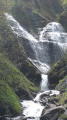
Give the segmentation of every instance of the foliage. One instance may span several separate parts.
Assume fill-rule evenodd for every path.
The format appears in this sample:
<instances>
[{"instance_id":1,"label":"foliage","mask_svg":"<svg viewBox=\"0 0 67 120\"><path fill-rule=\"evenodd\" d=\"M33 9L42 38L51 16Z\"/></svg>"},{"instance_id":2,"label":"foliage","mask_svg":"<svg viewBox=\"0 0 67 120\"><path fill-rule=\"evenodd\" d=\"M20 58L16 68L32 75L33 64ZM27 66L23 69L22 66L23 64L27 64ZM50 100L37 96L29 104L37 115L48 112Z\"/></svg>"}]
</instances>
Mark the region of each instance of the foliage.
<instances>
[{"instance_id":1,"label":"foliage","mask_svg":"<svg viewBox=\"0 0 67 120\"><path fill-rule=\"evenodd\" d=\"M61 114L59 118L65 120L67 120L67 115L63 114Z\"/></svg>"},{"instance_id":2,"label":"foliage","mask_svg":"<svg viewBox=\"0 0 67 120\"><path fill-rule=\"evenodd\" d=\"M44 0L46 1L40 0L27 0L29 1L25 0L21 1L23 0L17 0L16 4L14 7L13 6L12 13L14 16L21 24L22 25L31 32L32 32L33 33L34 31L36 35L37 29L38 28L40 28L44 26L49 22L52 21L56 21L57 19L56 14L60 14L61 13L63 8L62 7L62 6L58 0ZM31 28L31 31L30 30Z\"/></svg>"},{"instance_id":3,"label":"foliage","mask_svg":"<svg viewBox=\"0 0 67 120\"><path fill-rule=\"evenodd\" d=\"M7 114L17 115L21 113L21 108L19 99L15 93L13 91L6 82L7 81L4 81L0 79L0 115Z\"/></svg>"},{"instance_id":4,"label":"foliage","mask_svg":"<svg viewBox=\"0 0 67 120\"><path fill-rule=\"evenodd\" d=\"M48 76L50 84L52 84L50 83L54 84L55 87L59 82L60 80L64 78L67 74L67 55L66 54L54 65L53 66L49 72L48 71Z\"/></svg>"},{"instance_id":5,"label":"foliage","mask_svg":"<svg viewBox=\"0 0 67 120\"><path fill-rule=\"evenodd\" d=\"M19 97L23 97L24 96L23 91L23 90L27 92L27 94L29 94L31 98L32 94L32 92L36 91L35 92L38 90L34 85L34 84L29 81L15 66L7 59L5 59L7 58L3 56L5 55L0 54L0 80L6 81L9 85L9 87L10 85L12 89L13 87L13 90L17 93ZM21 94L18 94L19 93Z\"/></svg>"}]
</instances>

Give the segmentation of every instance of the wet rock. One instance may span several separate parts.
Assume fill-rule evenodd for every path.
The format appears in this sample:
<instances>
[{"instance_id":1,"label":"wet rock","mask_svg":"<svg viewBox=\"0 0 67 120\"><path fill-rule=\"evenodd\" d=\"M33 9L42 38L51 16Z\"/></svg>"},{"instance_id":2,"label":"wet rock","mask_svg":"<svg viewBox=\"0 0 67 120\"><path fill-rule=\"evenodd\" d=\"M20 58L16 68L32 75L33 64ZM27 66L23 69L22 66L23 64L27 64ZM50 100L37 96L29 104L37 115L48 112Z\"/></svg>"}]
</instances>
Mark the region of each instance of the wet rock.
<instances>
[{"instance_id":1,"label":"wet rock","mask_svg":"<svg viewBox=\"0 0 67 120\"><path fill-rule=\"evenodd\" d=\"M45 109L49 109L50 108L50 104L46 104L46 105Z\"/></svg>"},{"instance_id":2,"label":"wet rock","mask_svg":"<svg viewBox=\"0 0 67 120\"><path fill-rule=\"evenodd\" d=\"M49 103L56 105L56 106L60 106L60 103L59 105L57 98L56 100L54 99L49 99L48 102Z\"/></svg>"},{"instance_id":3,"label":"wet rock","mask_svg":"<svg viewBox=\"0 0 67 120\"><path fill-rule=\"evenodd\" d=\"M67 104L67 98L64 103L65 104Z\"/></svg>"},{"instance_id":4,"label":"wet rock","mask_svg":"<svg viewBox=\"0 0 67 120\"><path fill-rule=\"evenodd\" d=\"M60 114L64 112L65 111L63 107L61 106L57 107L51 108L45 111L45 113L43 113L40 119L43 120L57 120L57 119L59 115Z\"/></svg>"},{"instance_id":5,"label":"wet rock","mask_svg":"<svg viewBox=\"0 0 67 120\"><path fill-rule=\"evenodd\" d=\"M46 105L46 101L44 100L40 101L40 102L44 107Z\"/></svg>"}]
</instances>

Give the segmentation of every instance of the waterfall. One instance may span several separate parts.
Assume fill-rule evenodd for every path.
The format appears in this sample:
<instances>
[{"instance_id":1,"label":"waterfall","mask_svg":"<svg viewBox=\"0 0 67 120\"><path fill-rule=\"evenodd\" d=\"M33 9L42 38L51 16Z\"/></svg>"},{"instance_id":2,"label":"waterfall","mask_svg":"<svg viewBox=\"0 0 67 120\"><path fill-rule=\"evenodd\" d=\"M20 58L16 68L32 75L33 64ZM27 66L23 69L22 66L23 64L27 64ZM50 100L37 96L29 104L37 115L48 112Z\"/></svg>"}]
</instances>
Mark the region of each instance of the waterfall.
<instances>
[{"instance_id":1,"label":"waterfall","mask_svg":"<svg viewBox=\"0 0 67 120\"><path fill-rule=\"evenodd\" d=\"M61 24L60 23L52 22L46 25L42 30L42 31L39 32L39 39L34 38L34 37L23 28L12 16L7 13L6 14L5 12L6 20L8 23L8 24L11 28L13 32L14 33L18 36L16 37L25 38L25 40L22 40L23 44L25 48L28 47L28 50L27 49L26 52L28 55L28 59L38 68L41 73L42 82L41 83L41 91L43 92L38 93L36 97L32 100L34 101L29 100L31 101L25 101L21 102L21 103L23 107L23 113L25 116L26 117L35 117L35 120L39 119L39 118L41 115L42 111L44 108L44 106L40 104L40 96L44 94L49 94L49 96L52 96L54 94L59 95L59 91L51 90L53 91L49 90L48 85L48 78L47 74L46 74L48 70L49 70L51 65L59 59L65 52L67 48L67 32L66 34ZM29 55L28 51L30 49L30 46L34 53L35 54L33 58L31 57L33 56ZM26 43L27 41L28 45L29 46L26 46ZM26 40L26 41L25 43L24 41ZM35 102L36 101L38 102Z\"/></svg>"},{"instance_id":2,"label":"waterfall","mask_svg":"<svg viewBox=\"0 0 67 120\"><path fill-rule=\"evenodd\" d=\"M7 13L5 13L6 19L8 23L8 24L11 28L14 33L18 35L17 36L25 38L27 40L25 43L23 39L22 42L25 47L25 48L28 47L29 48L25 51L28 53L28 51L30 48L31 47L34 52L35 56L34 54L33 62L36 66L37 68L39 63L39 67L41 67L43 73L44 73L46 72L42 69L45 68L48 70L49 67L50 69L51 63L52 65L54 61L55 62L65 53L67 46L67 33L65 33L63 28L60 23L52 22L46 25L46 27L44 27L42 31L40 31L39 39L34 38L34 37L23 28L12 16ZM32 62L32 56L28 56L30 59ZM28 42L28 46L27 47L26 45L26 42ZM35 61L37 61L37 64L35 64ZM48 66L47 68L44 66ZM39 69L40 71L40 68Z\"/></svg>"},{"instance_id":3,"label":"waterfall","mask_svg":"<svg viewBox=\"0 0 67 120\"><path fill-rule=\"evenodd\" d=\"M43 106L39 103L40 102L36 103L33 101L24 101L21 103L25 110L24 110L23 114L27 117L37 117L37 118L41 116L42 111L44 108L44 106Z\"/></svg>"},{"instance_id":4,"label":"waterfall","mask_svg":"<svg viewBox=\"0 0 67 120\"><path fill-rule=\"evenodd\" d=\"M30 34L22 27L21 26L13 17L14 16L9 15L8 13L4 13L6 17L7 22L8 20L8 25L10 26L12 30L17 36L26 38L27 39L31 41L37 42L36 41L36 39Z\"/></svg>"},{"instance_id":5,"label":"waterfall","mask_svg":"<svg viewBox=\"0 0 67 120\"><path fill-rule=\"evenodd\" d=\"M42 77L41 87L41 91L45 91L48 90L48 75L46 75L42 74L41 77L42 75L41 79Z\"/></svg>"},{"instance_id":6,"label":"waterfall","mask_svg":"<svg viewBox=\"0 0 67 120\"><path fill-rule=\"evenodd\" d=\"M22 40L23 46L25 46L25 48L28 47L28 49L24 52L27 52L27 54L30 48L31 46L31 48L34 52L34 55L35 53L33 60L31 55L29 56L28 54L28 59L40 70L41 74L46 74L48 70L49 70L51 65L55 62L65 53L67 46L67 32L66 34L61 24L60 23L52 22L47 24L43 29L43 30L40 31L39 35L39 39L34 38L31 34L26 31L14 18L14 17L10 15L7 13L5 13L6 19L8 23L8 24L11 28L14 33L18 36L22 38L25 38L26 40L26 43L25 40ZM45 76L42 81L43 83L40 84L42 85L44 84ZM27 41L28 44L28 46L26 46L26 44ZM42 87L41 85L41 90L42 88ZM45 81L46 82L45 85L47 82Z\"/></svg>"}]
</instances>

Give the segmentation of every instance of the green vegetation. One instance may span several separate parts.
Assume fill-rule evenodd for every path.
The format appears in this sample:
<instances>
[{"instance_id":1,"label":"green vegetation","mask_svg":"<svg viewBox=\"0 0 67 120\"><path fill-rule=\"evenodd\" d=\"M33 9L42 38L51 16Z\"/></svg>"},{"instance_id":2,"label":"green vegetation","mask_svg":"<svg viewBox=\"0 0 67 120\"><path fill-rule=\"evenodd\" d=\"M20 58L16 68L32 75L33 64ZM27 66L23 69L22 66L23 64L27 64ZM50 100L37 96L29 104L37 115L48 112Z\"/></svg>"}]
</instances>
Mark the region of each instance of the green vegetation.
<instances>
[{"instance_id":1,"label":"green vegetation","mask_svg":"<svg viewBox=\"0 0 67 120\"><path fill-rule=\"evenodd\" d=\"M64 107L66 110L67 112L67 54L65 54L52 68L48 73L49 79L49 80L51 87L55 87L55 89L60 90L60 96L58 98L59 103L64 106ZM60 115L59 119L62 120L60 119L67 120L67 118L66 111L64 114ZM56 98L52 98L50 99L54 99Z\"/></svg>"},{"instance_id":2,"label":"green vegetation","mask_svg":"<svg viewBox=\"0 0 67 120\"><path fill-rule=\"evenodd\" d=\"M63 0L62 3L63 6L66 6L67 4L67 0Z\"/></svg>"},{"instance_id":3,"label":"green vegetation","mask_svg":"<svg viewBox=\"0 0 67 120\"><path fill-rule=\"evenodd\" d=\"M19 98L20 98L24 99L28 99L32 97L33 97L33 92L37 92L38 90L36 86L35 88L35 85L26 78L13 64L2 54L0 54L0 111L1 109L0 114L2 115L4 114L17 115L21 113L21 108ZM17 94L19 97L18 99Z\"/></svg>"},{"instance_id":4,"label":"green vegetation","mask_svg":"<svg viewBox=\"0 0 67 120\"><path fill-rule=\"evenodd\" d=\"M62 116L61 114L59 118L65 120L67 120L67 115L62 114Z\"/></svg>"},{"instance_id":5,"label":"green vegetation","mask_svg":"<svg viewBox=\"0 0 67 120\"><path fill-rule=\"evenodd\" d=\"M64 92L60 97L60 102L59 100L60 104L64 105L62 104L65 104L65 101L67 105L67 92ZM62 98L63 98L63 99L62 100Z\"/></svg>"},{"instance_id":6,"label":"green vegetation","mask_svg":"<svg viewBox=\"0 0 67 120\"><path fill-rule=\"evenodd\" d=\"M66 8L66 4L67 4L66 0L64 0L62 4L57 0L0 0L0 111L1 109L0 113L1 115L8 114L13 115L17 115L21 113L21 109L20 102L19 98L24 99L28 99L33 97L33 92L37 92L39 90L35 85L39 85L41 78L40 73L31 63L27 58L25 53L21 45L21 41L19 37L18 39L12 32L5 21L4 11L5 12L7 12L11 14L19 21L21 25L24 25L28 30L33 33L33 30L36 34L38 28L44 27L46 24L47 23L51 21L57 21L57 16L61 15L60 16L59 20L66 29L67 21L63 21L67 18ZM67 59L65 56L63 59L56 64L54 66L50 72L49 73L50 78L52 78L50 82L50 84L52 80L52 84L54 87L58 83L57 89L63 89L65 92L62 94L62 98L64 95L64 100L62 101L60 96L60 103L64 104L66 102L67 92L66 85L65 87L64 82L66 82L66 78L63 77L67 75L67 70L66 66L67 62L66 63ZM22 40L24 40L23 37ZM62 11L62 15L61 13ZM61 79L61 81L59 80ZM34 82L35 84L34 86ZM31 31L30 30L31 28ZM60 84L59 82L60 81Z\"/></svg>"},{"instance_id":7,"label":"green vegetation","mask_svg":"<svg viewBox=\"0 0 67 120\"><path fill-rule=\"evenodd\" d=\"M16 35L13 34L9 28L5 25L3 25L1 29L3 30L0 30L2 34L1 35L0 46L1 44L0 50L2 54L3 52L6 56L7 57L8 57L13 64L25 75L29 80L35 83L35 85L39 85L37 84L40 83L41 79L40 73L30 62L27 58L24 52L19 40L21 39L19 38L17 38ZM22 40L24 40L23 38Z\"/></svg>"},{"instance_id":8,"label":"green vegetation","mask_svg":"<svg viewBox=\"0 0 67 120\"><path fill-rule=\"evenodd\" d=\"M60 60L54 65L53 66L49 72L48 73L49 81L52 87L53 85L54 87L58 84L60 80L64 78L67 74L67 55L65 55L60 59L62 60Z\"/></svg>"},{"instance_id":9,"label":"green vegetation","mask_svg":"<svg viewBox=\"0 0 67 120\"><path fill-rule=\"evenodd\" d=\"M26 93L29 94L30 97L32 97L32 92L36 91L35 92L38 90L34 85L34 84L29 81L17 68L13 65L12 64L7 58L6 60L6 56L5 58L1 53L0 56L0 80L6 81L9 85L9 87L10 85L12 89L13 87L13 90L17 93L19 97L23 98L24 95L23 92L24 91L28 92Z\"/></svg>"},{"instance_id":10,"label":"green vegetation","mask_svg":"<svg viewBox=\"0 0 67 120\"><path fill-rule=\"evenodd\" d=\"M66 22L67 16L67 0L60 0L61 2L62 8L63 6L63 11L61 13L59 17L59 21L64 27L67 32L67 20Z\"/></svg>"},{"instance_id":11,"label":"green vegetation","mask_svg":"<svg viewBox=\"0 0 67 120\"><path fill-rule=\"evenodd\" d=\"M23 0L17 0L16 5L13 7L12 12L13 16L22 24L20 25L24 25L26 28L27 29L32 32L32 31L36 33L37 32L37 28L40 28L44 26L49 22L52 21L56 21L57 19L56 15L60 14L61 13L63 8L60 2L61 1L55 0L44 0L46 1L40 0L27 0L29 1L25 0L21 1Z\"/></svg>"},{"instance_id":12,"label":"green vegetation","mask_svg":"<svg viewBox=\"0 0 67 120\"><path fill-rule=\"evenodd\" d=\"M66 30L67 32L67 20L66 22L67 18L67 11L65 9L60 16L59 21L64 27Z\"/></svg>"},{"instance_id":13,"label":"green vegetation","mask_svg":"<svg viewBox=\"0 0 67 120\"><path fill-rule=\"evenodd\" d=\"M29 77L31 81L35 82L33 81L37 79L40 80L40 72L30 63L25 54L22 47L19 42L19 39L13 34L5 21L4 12L9 11L7 5L9 6L6 1L7 0L1 0L0 3L0 87L0 115L6 115L4 114L15 115L13 116L18 115L21 113L20 99L18 98L24 99L28 99L33 97L33 92L37 92L39 90L33 83L29 81L26 77ZM10 7L13 7L14 3L15 2L11 1L12 2L10 6L9 9L11 9ZM23 72L25 72L25 76L24 77ZM24 71L25 69L26 71L26 72ZM31 73L31 78L30 76Z\"/></svg>"},{"instance_id":14,"label":"green vegetation","mask_svg":"<svg viewBox=\"0 0 67 120\"><path fill-rule=\"evenodd\" d=\"M7 114L12 115L10 114L15 115L16 115L20 114L22 110L21 109L19 98L17 96L9 86L6 82L7 81L4 81L0 79L0 115Z\"/></svg>"}]
</instances>

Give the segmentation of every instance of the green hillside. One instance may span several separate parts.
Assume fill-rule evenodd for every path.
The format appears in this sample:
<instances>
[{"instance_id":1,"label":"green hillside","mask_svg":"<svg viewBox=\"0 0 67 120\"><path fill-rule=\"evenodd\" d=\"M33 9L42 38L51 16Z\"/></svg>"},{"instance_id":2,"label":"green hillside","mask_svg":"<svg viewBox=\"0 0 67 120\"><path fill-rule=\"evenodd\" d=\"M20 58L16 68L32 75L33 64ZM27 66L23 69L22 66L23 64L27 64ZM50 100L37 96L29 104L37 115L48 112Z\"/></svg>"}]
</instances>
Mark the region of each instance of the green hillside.
<instances>
[{"instance_id":1,"label":"green hillside","mask_svg":"<svg viewBox=\"0 0 67 120\"><path fill-rule=\"evenodd\" d=\"M21 24L22 25L31 32L33 32L31 31L37 32L37 28L39 28L45 26L48 22L52 21L56 21L57 19L57 15L61 13L63 9L63 8L60 1L56 0L0 0L0 10L1 8L0 12L8 12L12 14L13 14L13 15Z\"/></svg>"},{"instance_id":2,"label":"green hillside","mask_svg":"<svg viewBox=\"0 0 67 120\"><path fill-rule=\"evenodd\" d=\"M4 114L15 115L13 116L18 115L22 112L20 104L20 99L28 99L33 98L33 93L35 93L39 91L39 88L35 87L37 86L39 87L41 81L41 77L40 73L32 64L27 58L27 57L21 45L20 38L16 38L18 37L12 33L11 29L7 25L4 13L7 12L11 14L16 18L18 22L30 32L33 34L37 34L38 27L39 28L44 27L48 22L55 21L59 20L62 25L67 29L67 20L66 22L67 16L67 11L66 13L67 5L67 1L65 0L64 1L60 0L0 0L0 115L6 115ZM66 66L67 62L67 58L65 55L60 61L53 66L53 67L49 72L49 82L53 88L56 87L56 89L61 90L62 93L59 100L61 104L64 104L66 102L67 96L67 87L66 89L67 81L66 83L67 77L67 70ZM64 95L64 99L63 100L61 99ZM22 40L24 40L23 37Z\"/></svg>"},{"instance_id":3,"label":"green hillside","mask_svg":"<svg viewBox=\"0 0 67 120\"><path fill-rule=\"evenodd\" d=\"M14 115L19 115L22 111L20 104L19 98L18 97L13 91L11 88L12 87L8 87L10 86L6 83L7 82L0 79L0 116L6 114L12 115L16 116Z\"/></svg>"},{"instance_id":4,"label":"green hillside","mask_svg":"<svg viewBox=\"0 0 67 120\"><path fill-rule=\"evenodd\" d=\"M51 69L48 73L49 75L49 81L52 86L53 83L55 87L59 82L59 80L63 79L67 74L67 55L66 54L61 58L62 59L58 61Z\"/></svg>"},{"instance_id":5,"label":"green hillside","mask_svg":"<svg viewBox=\"0 0 67 120\"><path fill-rule=\"evenodd\" d=\"M51 69L48 73L49 85L50 83L51 88L56 88L54 89L60 90L59 103L63 105L65 109L67 112L67 54L66 54L61 58L62 59L58 61ZM60 119L65 120L67 120L67 116L66 112L64 114L60 115Z\"/></svg>"},{"instance_id":6,"label":"green hillside","mask_svg":"<svg viewBox=\"0 0 67 120\"><path fill-rule=\"evenodd\" d=\"M26 27L26 29L30 30L31 28L31 33L33 29L34 32L37 32L36 30L38 29L36 28L44 27L48 22L52 21L56 21L57 19L57 15L61 13L63 9L61 3L57 0L22 0L24 1L20 0L17 0L16 5L13 7L12 12L14 16L21 24L22 25L25 27Z\"/></svg>"},{"instance_id":7,"label":"green hillside","mask_svg":"<svg viewBox=\"0 0 67 120\"><path fill-rule=\"evenodd\" d=\"M6 24L7 23L2 22L4 23L1 23L1 29L0 30L1 34L0 45L1 43L0 52L5 54L6 56L7 57L8 57L13 64L25 75L29 80L35 83L35 85L38 85L39 84L41 80L41 76L39 71L35 68L27 58L20 43L19 44L19 39L21 38L17 38L16 35L13 34L10 29ZM23 38L22 40L24 40Z\"/></svg>"},{"instance_id":8,"label":"green hillside","mask_svg":"<svg viewBox=\"0 0 67 120\"><path fill-rule=\"evenodd\" d=\"M10 6L9 8L11 9L12 8L14 4L13 0L8 2L8 4L7 3L6 0L2 0L4 1L0 1L2 4L2 6L0 3L0 8L3 8L4 5L4 9L2 9L2 12L0 9L0 52L5 54L10 60L23 74L31 81L35 83L35 85L38 85L39 84L41 80L41 76L39 71L35 68L27 58L22 47L20 42L20 38L17 38L17 36L13 34L11 30L7 25L6 20L4 14L5 11L9 11L8 7L6 6L9 5L7 6L11 5ZM5 6L7 9L8 10L5 10ZM24 40L23 37L22 40Z\"/></svg>"},{"instance_id":9,"label":"green hillside","mask_svg":"<svg viewBox=\"0 0 67 120\"><path fill-rule=\"evenodd\" d=\"M13 116L18 115L21 113L20 99L29 99L33 97L33 93L38 91L39 89L34 85L35 82L36 86L38 82L42 80L41 79L40 73L30 62L27 58L20 43L19 44L19 39L12 33L10 29L7 25L4 14L4 12L9 11L11 12L12 7L15 5L15 2L10 0L11 1L5 0L0 0L0 87L0 115L6 115L4 114L15 115ZM28 79L29 77L29 81ZM32 82L30 82L31 80ZM34 83L32 83L33 81Z\"/></svg>"},{"instance_id":10,"label":"green hillside","mask_svg":"<svg viewBox=\"0 0 67 120\"><path fill-rule=\"evenodd\" d=\"M24 76L11 62L2 54L0 54L0 87L1 85L0 90L0 105L4 111L3 114L7 113L8 115L10 111L11 113L16 112L16 115L18 112L18 115L21 111L20 103L18 97L14 94L16 93L19 97L20 98L24 99L28 99L33 97L33 92L37 92L38 90L38 88ZM12 111L9 110L12 109ZM5 106L2 106L3 105Z\"/></svg>"},{"instance_id":11,"label":"green hillside","mask_svg":"<svg viewBox=\"0 0 67 120\"><path fill-rule=\"evenodd\" d=\"M67 0L61 0L61 3L63 8L63 12L60 14L59 21L64 27L66 30L67 32Z\"/></svg>"}]
</instances>

